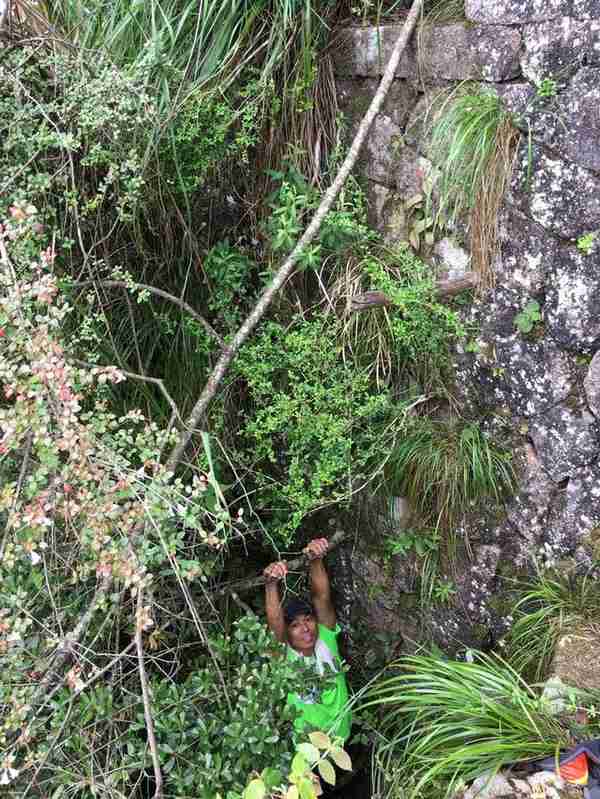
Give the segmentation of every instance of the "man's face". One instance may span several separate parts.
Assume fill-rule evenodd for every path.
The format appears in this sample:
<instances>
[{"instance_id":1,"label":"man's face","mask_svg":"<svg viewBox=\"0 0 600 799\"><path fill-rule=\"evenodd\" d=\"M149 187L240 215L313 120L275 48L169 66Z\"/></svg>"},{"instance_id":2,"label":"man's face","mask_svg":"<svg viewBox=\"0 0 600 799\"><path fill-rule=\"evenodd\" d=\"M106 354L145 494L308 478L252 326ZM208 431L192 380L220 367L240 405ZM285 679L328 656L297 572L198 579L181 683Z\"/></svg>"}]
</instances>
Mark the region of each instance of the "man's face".
<instances>
[{"instance_id":1,"label":"man's face","mask_svg":"<svg viewBox=\"0 0 600 799\"><path fill-rule=\"evenodd\" d=\"M306 656L313 654L315 645L317 638L317 623L315 617L311 614L298 614L287 627L287 636L289 645L301 654Z\"/></svg>"}]
</instances>

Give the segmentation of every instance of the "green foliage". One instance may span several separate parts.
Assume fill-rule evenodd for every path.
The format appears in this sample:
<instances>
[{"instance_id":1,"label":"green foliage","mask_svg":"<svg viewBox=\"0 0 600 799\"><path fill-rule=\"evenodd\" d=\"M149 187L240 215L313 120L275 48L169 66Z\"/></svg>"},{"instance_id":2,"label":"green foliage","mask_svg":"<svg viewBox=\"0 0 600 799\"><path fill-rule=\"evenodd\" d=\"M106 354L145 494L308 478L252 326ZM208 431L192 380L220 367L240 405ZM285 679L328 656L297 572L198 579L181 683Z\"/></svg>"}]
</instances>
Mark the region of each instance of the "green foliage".
<instances>
[{"instance_id":1,"label":"green foliage","mask_svg":"<svg viewBox=\"0 0 600 799\"><path fill-rule=\"evenodd\" d=\"M577 240L577 248L586 256L590 255L597 237L597 232L590 232L581 236Z\"/></svg>"},{"instance_id":2,"label":"green foliage","mask_svg":"<svg viewBox=\"0 0 600 799\"><path fill-rule=\"evenodd\" d=\"M455 585L452 580L439 578L433 583L432 590L432 597L435 602L443 605L449 603L452 596L456 594L457 590Z\"/></svg>"},{"instance_id":3,"label":"green foliage","mask_svg":"<svg viewBox=\"0 0 600 799\"><path fill-rule=\"evenodd\" d=\"M388 555L393 556L399 555L404 556L409 554L414 551L417 556L422 558L429 553L433 553L437 552L439 544L439 532L434 528L429 529L415 530L404 530L392 536L387 537L385 541L385 551Z\"/></svg>"},{"instance_id":4,"label":"green foliage","mask_svg":"<svg viewBox=\"0 0 600 799\"><path fill-rule=\"evenodd\" d=\"M549 756L570 743L570 731L556 718L550 715L545 704L511 667L499 659L474 652L474 663L454 662L426 656L404 657L392 666L366 691L362 708L377 707L381 712L377 730L384 740L376 747L375 758L379 782L378 793L412 799L434 795L451 797L460 786L484 774L494 774L503 766L537 757Z\"/></svg>"},{"instance_id":5,"label":"green foliage","mask_svg":"<svg viewBox=\"0 0 600 799\"><path fill-rule=\"evenodd\" d=\"M127 74L117 71L108 61L98 58L93 75L71 56L50 54L27 47L10 52L0 68L0 135L3 145L0 155L1 188L0 195L0 213L5 214L9 206L26 198L42 212L41 224L58 224L63 235L75 238L77 226L83 237L98 224L104 233L114 226L131 220L144 195L144 158L148 141L146 129L157 119L156 107L145 86L145 74L141 72ZM55 92L48 81L48 74L53 74ZM27 97L27 103L17 98Z\"/></svg>"},{"instance_id":6,"label":"green foliage","mask_svg":"<svg viewBox=\"0 0 600 799\"><path fill-rule=\"evenodd\" d=\"M268 767L258 776L252 779L243 793L243 799L262 799L266 796L278 797L284 794L286 799L315 799L323 792L320 782L315 773L317 770L320 778L330 785L336 785L336 774L334 764L340 769L350 771L353 765L348 754L336 740L332 740L321 730L309 734L309 742L299 743L287 779L287 787L280 771Z\"/></svg>"},{"instance_id":7,"label":"green foliage","mask_svg":"<svg viewBox=\"0 0 600 799\"><path fill-rule=\"evenodd\" d=\"M366 480L369 473L378 467L393 436L394 408L387 394L375 391L366 371L344 363L340 358L335 320L331 317L316 317L287 327L271 321L265 324L253 343L245 346L236 363L236 371L247 385L250 406L238 439L244 448L246 461L262 469L256 476L259 492L255 499L256 507L271 515L269 526L280 541L287 543L306 515L323 505L345 500L358 479Z\"/></svg>"},{"instance_id":8,"label":"green foliage","mask_svg":"<svg viewBox=\"0 0 600 799\"><path fill-rule=\"evenodd\" d=\"M161 143L161 160L166 171L172 163L173 177L166 179L178 191L189 195L202 186L210 173L214 173L229 159L240 163L248 163L250 149L256 145L263 116L263 110L258 98L260 89L255 82L250 81L244 87L240 96L229 98L220 93L197 92L189 94L172 123L171 137Z\"/></svg>"},{"instance_id":9,"label":"green foliage","mask_svg":"<svg viewBox=\"0 0 600 799\"><path fill-rule=\"evenodd\" d=\"M552 98L556 96L558 89L557 81L549 77L544 77L536 87L536 93L539 98Z\"/></svg>"},{"instance_id":10,"label":"green foliage","mask_svg":"<svg viewBox=\"0 0 600 799\"><path fill-rule=\"evenodd\" d=\"M269 203L272 213L266 224L266 230L273 252L289 252L295 245L303 230L308 214L316 209L320 201L320 195L293 166L289 166L286 172L270 171L271 177L281 185L272 193ZM366 204L364 196L358 187L350 181L343 196L326 216L320 230L318 243L302 254L299 263L302 268L315 268L319 266L323 257L337 253L352 244L369 242L375 237L366 224Z\"/></svg>"},{"instance_id":11,"label":"green foliage","mask_svg":"<svg viewBox=\"0 0 600 799\"><path fill-rule=\"evenodd\" d=\"M392 305L386 308L361 309L358 313L342 315L341 341L345 357L371 372L380 386L388 386L392 381L402 384L411 383L414 393L441 390L448 373L450 345L457 339L464 336L465 332L458 313L436 299L431 269L405 245L389 249L377 247L372 243L358 250L357 254L332 265L327 288L328 301L341 305L344 313L349 305L373 291L382 292Z\"/></svg>"},{"instance_id":12,"label":"green foliage","mask_svg":"<svg viewBox=\"0 0 600 799\"><path fill-rule=\"evenodd\" d=\"M558 639L564 634L582 626L596 623L600 609L597 582L586 576L567 574L557 570L539 571L536 581L517 586L519 597L513 610L514 622L507 640L507 657L517 670L537 681L544 679L547 675Z\"/></svg>"},{"instance_id":13,"label":"green foliage","mask_svg":"<svg viewBox=\"0 0 600 799\"><path fill-rule=\"evenodd\" d=\"M452 530L464 511L487 498L497 500L513 485L514 475L510 460L510 454L497 448L475 424L456 419L437 421L416 417L407 432L397 444L388 463L387 472L389 489L393 494L406 497L422 518L437 528Z\"/></svg>"},{"instance_id":14,"label":"green foliage","mask_svg":"<svg viewBox=\"0 0 600 799\"><path fill-rule=\"evenodd\" d=\"M158 672L151 681L152 706L158 750L167 794L213 799L219 794L238 799L245 788L249 774L266 770L271 780L291 769L296 749L293 730L295 711L286 701L288 693L303 690L323 680L299 659L287 659L284 650L256 617L244 617L234 624L230 636L212 634L204 654L190 666L190 674L184 681L173 681L162 678ZM70 711L69 732L55 757L52 787L83 783L87 772L86 760L110 756L110 768L114 782L125 790L134 783L139 770L151 773L151 762L146 739L146 724L139 695L131 692L133 673L113 688L102 684L76 698ZM65 689L53 701L53 728L58 729L73 699ZM96 751L104 740L109 752ZM83 788L77 796L86 797L93 795Z\"/></svg>"},{"instance_id":15,"label":"green foliage","mask_svg":"<svg viewBox=\"0 0 600 799\"><path fill-rule=\"evenodd\" d=\"M541 321L542 317L539 303L535 300L530 300L525 306L521 312L515 316L514 321L515 327L521 332L525 334L530 333L536 324Z\"/></svg>"},{"instance_id":16,"label":"green foliage","mask_svg":"<svg viewBox=\"0 0 600 799\"><path fill-rule=\"evenodd\" d=\"M440 196L439 214L455 220L465 211L473 208L476 199L490 176L488 170L498 146L497 138L508 116L498 95L494 91L466 92L462 89L447 95L440 106L435 107L430 127L431 143L431 158L441 173L435 185Z\"/></svg>"},{"instance_id":17,"label":"green foliage","mask_svg":"<svg viewBox=\"0 0 600 799\"><path fill-rule=\"evenodd\" d=\"M150 0L142 3L131 0L116 0L108 10L97 0L87 3L77 0L60 3L43 3L43 12L53 27L84 54L92 52L106 53L119 70L145 73L146 85L156 101L159 118L148 125L148 136L159 149L159 164L166 182L187 201L206 175L219 167L219 159L248 158L248 149L256 143L258 132L269 115L279 116L282 104L291 117L310 89L315 79L314 51L326 28L323 11L302 0L267 0L263 2L208 0L201 3L173 0ZM181 209L189 211L185 200Z\"/></svg>"},{"instance_id":18,"label":"green foliage","mask_svg":"<svg viewBox=\"0 0 600 799\"><path fill-rule=\"evenodd\" d=\"M446 365L449 351L449 342L464 335L464 328L456 312L434 299L434 285L430 268L405 246L401 246L393 253L393 269L387 268L382 260L370 256L365 259L363 267L371 282L371 288L381 290L391 301L395 311L389 322L394 346L400 361L416 363L426 358L430 371L439 371Z\"/></svg>"},{"instance_id":19,"label":"green foliage","mask_svg":"<svg viewBox=\"0 0 600 799\"><path fill-rule=\"evenodd\" d=\"M230 245L228 240L223 240L215 245L208 253L203 262L203 269L211 289L208 307L217 317L225 322L227 326L234 330L239 326L245 307L245 301L249 293L252 274L257 271L256 263L249 258L238 249Z\"/></svg>"}]
</instances>

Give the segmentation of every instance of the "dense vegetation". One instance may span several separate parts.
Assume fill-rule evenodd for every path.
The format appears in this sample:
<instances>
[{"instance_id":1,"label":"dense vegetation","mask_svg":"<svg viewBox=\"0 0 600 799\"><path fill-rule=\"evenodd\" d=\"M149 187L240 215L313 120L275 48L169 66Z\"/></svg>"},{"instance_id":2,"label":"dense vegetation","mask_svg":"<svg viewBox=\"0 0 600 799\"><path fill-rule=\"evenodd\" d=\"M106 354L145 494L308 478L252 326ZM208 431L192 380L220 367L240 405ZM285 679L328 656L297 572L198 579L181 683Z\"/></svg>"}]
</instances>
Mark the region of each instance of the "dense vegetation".
<instances>
[{"instance_id":1,"label":"dense vegetation","mask_svg":"<svg viewBox=\"0 0 600 799\"><path fill-rule=\"evenodd\" d=\"M337 18L399 13L408 3L344 3L287 0L129 3L67 3L19 4L0 49L0 516L4 528L0 540L0 782L13 796L130 797L154 795L260 799L290 781L289 798L313 796L308 767L346 758L333 741L296 741L286 693L316 677L285 657L252 611L260 611L260 595L244 600L227 590L228 581L253 574L281 552L298 552L310 534L340 524L362 504L403 492L421 515L410 545L431 555L440 539L449 540L462 510L510 488L514 476L508 458L472 420L461 418L452 399L452 345L466 334L459 307L439 302L431 270L407 243L389 250L368 226L364 191L352 177L254 335L238 355L186 450L179 451L187 419L218 358L270 282L279 262L298 240L345 152L344 121L337 113L331 68L323 47ZM377 291L389 298L388 307L354 311L353 298Z\"/></svg>"}]
</instances>

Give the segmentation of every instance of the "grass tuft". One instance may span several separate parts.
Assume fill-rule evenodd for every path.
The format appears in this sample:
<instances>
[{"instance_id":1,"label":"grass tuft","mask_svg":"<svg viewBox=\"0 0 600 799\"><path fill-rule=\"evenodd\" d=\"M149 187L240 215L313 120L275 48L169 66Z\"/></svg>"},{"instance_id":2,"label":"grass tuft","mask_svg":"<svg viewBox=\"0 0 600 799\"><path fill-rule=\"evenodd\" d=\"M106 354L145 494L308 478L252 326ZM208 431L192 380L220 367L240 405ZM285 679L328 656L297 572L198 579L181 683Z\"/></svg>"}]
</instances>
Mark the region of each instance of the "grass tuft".
<instances>
[{"instance_id":1,"label":"grass tuft","mask_svg":"<svg viewBox=\"0 0 600 799\"><path fill-rule=\"evenodd\" d=\"M550 715L543 701L521 678L516 671L499 658L476 653L471 663L449 661L427 656L408 656L393 664L367 691L361 706L363 710L375 707L381 712L378 728L380 741L375 750L376 795L399 796L408 799L415 797L450 796L463 784L485 774L493 774L506 765L553 755L570 742L570 730L558 719Z\"/></svg>"},{"instance_id":2,"label":"grass tuft","mask_svg":"<svg viewBox=\"0 0 600 799\"><path fill-rule=\"evenodd\" d=\"M497 94L491 91L467 92L463 86L444 97L442 105L434 110L429 129L431 140L431 158L439 173L436 188L439 194L438 224L446 220L453 226L470 212L469 231L473 266L480 275L479 289L483 290L493 284L492 263L497 251L497 226L498 212L511 170L519 135Z\"/></svg>"},{"instance_id":3,"label":"grass tuft","mask_svg":"<svg viewBox=\"0 0 600 799\"><path fill-rule=\"evenodd\" d=\"M540 572L538 579L523 586L521 595L513 611L515 621L508 638L508 657L518 671L537 681L545 679L549 670L557 642L562 635L586 624L596 623L600 614L600 595L597 582L589 577L557 572Z\"/></svg>"},{"instance_id":4,"label":"grass tuft","mask_svg":"<svg viewBox=\"0 0 600 799\"><path fill-rule=\"evenodd\" d=\"M464 511L486 498L499 499L514 483L515 478L509 454L498 449L475 424L454 420L434 421L418 416L414 422L413 427L397 445L390 459L387 476L389 489L394 495L404 496L426 524L451 531Z\"/></svg>"}]
</instances>

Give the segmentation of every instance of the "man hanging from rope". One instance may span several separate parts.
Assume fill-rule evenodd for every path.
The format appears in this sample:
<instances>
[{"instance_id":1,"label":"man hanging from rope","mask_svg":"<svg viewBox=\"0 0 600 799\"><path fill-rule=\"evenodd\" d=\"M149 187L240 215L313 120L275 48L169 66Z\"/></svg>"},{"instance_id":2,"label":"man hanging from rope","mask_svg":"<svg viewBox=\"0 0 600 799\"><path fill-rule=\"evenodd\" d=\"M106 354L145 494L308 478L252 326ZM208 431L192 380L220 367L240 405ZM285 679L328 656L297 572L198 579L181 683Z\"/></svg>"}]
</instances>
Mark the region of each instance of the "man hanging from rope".
<instances>
[{"instance_id":1,"label":"man hanging from rope","mask_svg":"<svg viewBox=\"0 0 600 799\"><path fill-rule=\"evenodd\" d=\"M345 741L349 737L352 722L351 713L346 707L348 699L348 690L345 675L341 668L341 660L336 639L340 631L331 597L329 578L323 561L328 549L328 539L321 538L310 541L304 551L309 560L309 570L312 604L300 599L291 599L282 607L279 585L286 577L288 570L286 561L278 561L264 568L267 624L279 642L287 644L288 658L302 657L313 660L319 674L324 674L327 667L336 674L332 687L323 688L320 696L288 694L288 702L297 708L300 714L294 723L297 731L302 731L305 727L314 728L339 736Z\"/></svg>"}]
</instances>

